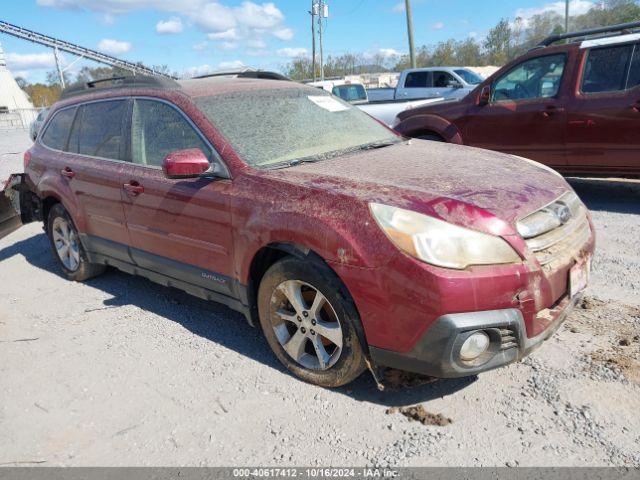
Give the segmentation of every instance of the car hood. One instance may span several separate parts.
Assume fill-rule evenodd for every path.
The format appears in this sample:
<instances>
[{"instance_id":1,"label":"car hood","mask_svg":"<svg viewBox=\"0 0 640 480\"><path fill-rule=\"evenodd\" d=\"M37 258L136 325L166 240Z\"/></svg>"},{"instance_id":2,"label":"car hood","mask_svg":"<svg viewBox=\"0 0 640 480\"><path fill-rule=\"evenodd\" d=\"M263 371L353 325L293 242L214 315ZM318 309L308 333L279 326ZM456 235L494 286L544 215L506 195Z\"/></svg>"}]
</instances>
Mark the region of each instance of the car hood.
<instances>
[{"instance_id":1,"label":"car hood","mask_svg":"<svg viewBox=\"0 0 640 480\"><path fill-rule=\"evenodd\" d=\"M414 210L466 226L475 226L486 231L487 217L497 217L513 227L517 220L555 200L570 189L564 179L546 168L518 157L470 147L418 140L414 140L397 145L270 172L284 180L308 187L326 190L356 198L364 202L376 202Z\"/></svg>"}]
</instances>

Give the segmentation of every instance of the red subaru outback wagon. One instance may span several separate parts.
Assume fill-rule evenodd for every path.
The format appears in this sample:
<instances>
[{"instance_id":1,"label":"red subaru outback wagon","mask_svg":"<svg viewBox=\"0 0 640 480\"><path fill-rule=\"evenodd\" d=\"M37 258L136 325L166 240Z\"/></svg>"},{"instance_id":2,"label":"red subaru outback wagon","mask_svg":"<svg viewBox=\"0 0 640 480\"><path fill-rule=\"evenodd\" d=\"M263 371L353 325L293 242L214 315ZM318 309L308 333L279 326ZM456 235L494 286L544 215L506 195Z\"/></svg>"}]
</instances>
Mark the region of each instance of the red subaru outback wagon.
<instances>
[{"instance_id":1,"label":"red subaru outback wagon","mask_svg":"<svg viewBox=\"0 0 640 480\"><path fill-rule=\"evenodd\" d=\"M352 381L366 369L387 366L443 378L473 375L523 358L556 330L586 285L595 241L588 211L563 178L540 164L489 151L404 139L347 103L317 89L286 81L216 77L178 82L141 77L70 88L52 110L34 146L25 155L25 174L14 176L7 191L20 194L3 196L5 231L19 222L5 212L19 203L22 221L43 220L58 265L70 280L87 280L110 266L224 304L245 314L250 323L259 323L274 354L296 377L331 388Z\"/></svg>"}]
</instances>

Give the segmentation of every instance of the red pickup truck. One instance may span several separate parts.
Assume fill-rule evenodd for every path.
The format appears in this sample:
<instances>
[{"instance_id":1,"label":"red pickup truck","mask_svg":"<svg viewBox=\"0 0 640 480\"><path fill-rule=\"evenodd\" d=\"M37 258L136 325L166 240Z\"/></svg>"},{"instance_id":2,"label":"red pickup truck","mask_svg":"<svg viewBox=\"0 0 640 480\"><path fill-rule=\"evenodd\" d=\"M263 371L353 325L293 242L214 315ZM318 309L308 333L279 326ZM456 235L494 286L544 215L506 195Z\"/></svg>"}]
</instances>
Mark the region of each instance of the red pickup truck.
<instances>
[{"instance_id":1,"label":"red pickup truck","mask_svg":"<svg viewBox=\"0 0 640 480\"><path fill-rule=\"evenodd\" d=\"M401 113L394 126L397 131L407 136L473 146L522 156L548 165L565 174L639 175L640 171L640 32L640 22L549 37L536 48L502 68L461 101L433 104ZM558 44L563 39L571 42Z\"/></svg>"}]
</instances>

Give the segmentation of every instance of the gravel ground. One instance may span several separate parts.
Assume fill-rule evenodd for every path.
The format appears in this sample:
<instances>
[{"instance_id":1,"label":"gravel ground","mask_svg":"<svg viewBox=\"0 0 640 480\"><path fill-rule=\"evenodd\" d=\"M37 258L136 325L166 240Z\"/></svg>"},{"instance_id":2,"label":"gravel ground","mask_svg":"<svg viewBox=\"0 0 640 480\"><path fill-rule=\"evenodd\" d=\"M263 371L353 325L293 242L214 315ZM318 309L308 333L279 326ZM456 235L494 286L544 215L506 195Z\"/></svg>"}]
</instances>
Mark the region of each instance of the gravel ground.
<instances>
[{"instance_id":1,"label":"gravel ground","mask_svg":"<svg viewBox=\"0 0 640 480\"><path fill-rule=\"evenodd\" d=\"M379 392L367 373L349 387L336 390L320 389L294 380L275 360L258 330L251 329L240 315L224 308L113 270L85 284L67 282L58 274L40 225L28 225L0 242L0 464L22 464L92 466L245 465L558 466L640 465L640 274L640 183L624 181L573 179L572 184L592 210L600 238L592 283L586 299L554 337L523 362L467 379L443 380L421 385L414 377L408 386ZM28 146L25 133L8 135L0 131L0 152L16 152ZM20 166L20 156L0 156L0 174ZM420 407L402 414L406 406Z\"/></svg>"}]
</instances>

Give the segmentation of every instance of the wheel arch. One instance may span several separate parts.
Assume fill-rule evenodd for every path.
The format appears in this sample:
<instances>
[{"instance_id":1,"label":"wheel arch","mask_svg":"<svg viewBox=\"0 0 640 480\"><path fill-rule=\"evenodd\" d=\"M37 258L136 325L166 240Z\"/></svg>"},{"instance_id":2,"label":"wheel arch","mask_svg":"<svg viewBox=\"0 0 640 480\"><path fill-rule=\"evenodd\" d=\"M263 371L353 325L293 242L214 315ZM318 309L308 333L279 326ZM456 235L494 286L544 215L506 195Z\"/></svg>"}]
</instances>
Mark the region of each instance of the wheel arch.
<instances>
[{"instance_id":1,"label":"wheel arch","mask_svg":"<svg viewBox=\"0 0 640 480\"><path fill-rule=\"evenodd\" d=\"M250 263L247 290L247 299L249 306L249 319L252 325L259 325L257 302L257 293L262 279L269 268L277 262L287 257L293 257L313 264L325 270L332 275L340 282L342 293L352 304L357 316L356 329L359 341L368 362L370 361L369 348L357 304L347 287L338 274L324 258L312 249L292 242L273 242L264 246L257 251Z\"/></svg>"},{"instance_id":2,"label":"wheel arch","mask_svg":"<svg viewBox=\"0 0 640 480\"><path fill-rule=\"evenodd\" d=\"M407 118L398 128L402 134L413 138L428 134L434 134L440 136L446 143L463 144L463 140L461 132L455 124L444 118L437 115L428 114L430 115L419 115Z\"/></svg>"}]
</instances>

